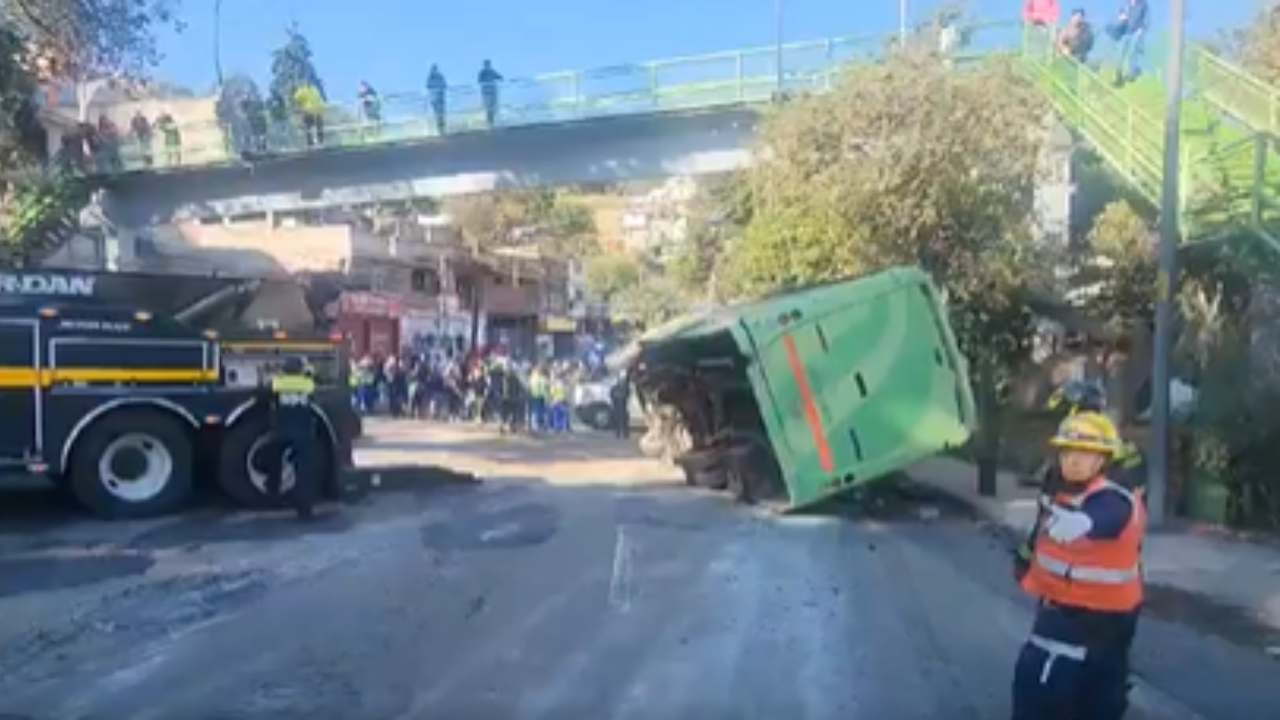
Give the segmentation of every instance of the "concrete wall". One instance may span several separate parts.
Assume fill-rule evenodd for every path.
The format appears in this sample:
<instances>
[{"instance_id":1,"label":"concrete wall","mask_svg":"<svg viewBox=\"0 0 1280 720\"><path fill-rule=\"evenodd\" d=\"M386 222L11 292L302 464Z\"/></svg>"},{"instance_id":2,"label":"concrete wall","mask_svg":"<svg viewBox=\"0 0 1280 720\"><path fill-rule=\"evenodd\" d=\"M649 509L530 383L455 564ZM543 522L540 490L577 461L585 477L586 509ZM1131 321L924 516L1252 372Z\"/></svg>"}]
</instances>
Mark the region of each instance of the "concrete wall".
<instances>
[{"instance_id":1,"label":"concrete wall","mask_svg":"<svg viewBox=\"0 0 1280 720\"><path fill-rule=\"evenodd\" d=\"M230 167L132 174L113 179L105 206L110 219L121 228L137 228L183 219L208 218L426 197L439 197L508 188L633 180L727 171L747 164L757 121L757 113L743 108L698 113L618 117L457 135L421 143L354 150L336 150Z\"/></svg>"}]
</instances>

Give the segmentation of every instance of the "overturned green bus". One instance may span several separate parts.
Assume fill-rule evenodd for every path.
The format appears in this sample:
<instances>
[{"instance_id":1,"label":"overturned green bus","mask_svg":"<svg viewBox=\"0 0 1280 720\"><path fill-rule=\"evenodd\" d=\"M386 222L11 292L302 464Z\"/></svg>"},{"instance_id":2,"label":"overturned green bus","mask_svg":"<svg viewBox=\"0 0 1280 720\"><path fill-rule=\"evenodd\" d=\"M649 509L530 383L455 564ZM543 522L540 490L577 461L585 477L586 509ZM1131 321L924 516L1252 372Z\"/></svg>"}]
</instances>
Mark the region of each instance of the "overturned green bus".
<instances>
[{"instance_id":1,"label":"overturned green bus","mask_svg":"<svg viewBox=\"0 0 1280 720\"><path fill-rule=\"evenodd\" d=\"M902 468L930 454L964 443L975 425L975 408L965 364L946 318L946 309L926 273L905 266L863 278L819 285L677 319L644 335L626 360L649 426L641 446L663 453L683 467L689 483L730 490L742 500L784 499L795 509Z\"/></svg>"}]
</instances>

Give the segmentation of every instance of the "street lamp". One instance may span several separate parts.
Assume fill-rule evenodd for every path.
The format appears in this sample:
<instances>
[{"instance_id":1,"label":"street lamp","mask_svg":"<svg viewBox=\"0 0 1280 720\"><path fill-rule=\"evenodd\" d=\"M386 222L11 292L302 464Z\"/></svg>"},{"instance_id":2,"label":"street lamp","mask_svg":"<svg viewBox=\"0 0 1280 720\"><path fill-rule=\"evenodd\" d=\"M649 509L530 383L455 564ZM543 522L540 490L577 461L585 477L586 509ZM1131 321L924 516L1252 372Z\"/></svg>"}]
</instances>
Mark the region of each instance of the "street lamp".
<instances>
[{"instance_id":1,"label":"street lamp","mask_svg":"<svg viewBox=\"0 0 1280 720\"><path fill-rule=\"evenodd\" d=\"M776 28L776 57L775 61L776 69L776 92L780 97L783 90L783 51L782 47L783 29L783 0L775 0Z\"/></svg>"},{"instance_id":2,"label":"street lamp","mask_svg":"<svg viewBox=\"0 0 1280 720\"><path fill-rule=\"evenodd\" d=\"M1152 433L1148 466L1149 512L1151 525L1160 525L1164 520L1170 449L1170 357L1172 337L1173 297L1176 288L1177 266L1180 135L1180 118L1182 102L1182 65L1185 13L1184 0L1170 0L1171 37L1166 80L1166 108L1162 192L1161 199L1152 383Z\"/></svg>"}]
</instances>

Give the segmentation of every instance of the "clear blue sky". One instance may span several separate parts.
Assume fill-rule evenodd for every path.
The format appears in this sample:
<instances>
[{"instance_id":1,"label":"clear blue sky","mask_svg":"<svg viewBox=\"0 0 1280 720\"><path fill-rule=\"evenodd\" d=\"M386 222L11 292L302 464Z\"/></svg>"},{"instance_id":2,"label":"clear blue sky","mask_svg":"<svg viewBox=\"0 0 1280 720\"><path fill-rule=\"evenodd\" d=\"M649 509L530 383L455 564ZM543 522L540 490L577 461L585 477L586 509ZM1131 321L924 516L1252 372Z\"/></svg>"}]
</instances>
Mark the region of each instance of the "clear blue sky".
<instances>
[{"instance_id":1,"label":"clear blue sky","mask_svg":"<svg viewBox=\"0 0 1280 720\"><path fill-rule=\"evenodd\" d=\"M332 100L353 99L359 80L367 80L382 92L421 89L430 62L439 62L451 82L472 82L481 60L488 56L507 77L589 67L772 43L775 34L774 0L406 0L223 0L222 59L224 74L244 71L263 84L269 77L270 51L284 42L286 26L295 18L312 44L317 66ZM784 0L785 37L789 40L891 32L897 28L898 0ZM213 0L181 0L185 31L160 38L165 58L157 73L164 78L202 93L213 86ZM1190 0L1188 18L1191 34L1201 36L1247 21L1258 0ZM1016 18L1022 0L971 0L969 7L979 18ZM1083 6L1100 26L1118 8L1119 0L1062 0L1063 10ZM924 21L942 0L908 0L911 19ZM1169 0L1151 0L1156 32L1163 24Z\"/></svg>"}]
</instances>

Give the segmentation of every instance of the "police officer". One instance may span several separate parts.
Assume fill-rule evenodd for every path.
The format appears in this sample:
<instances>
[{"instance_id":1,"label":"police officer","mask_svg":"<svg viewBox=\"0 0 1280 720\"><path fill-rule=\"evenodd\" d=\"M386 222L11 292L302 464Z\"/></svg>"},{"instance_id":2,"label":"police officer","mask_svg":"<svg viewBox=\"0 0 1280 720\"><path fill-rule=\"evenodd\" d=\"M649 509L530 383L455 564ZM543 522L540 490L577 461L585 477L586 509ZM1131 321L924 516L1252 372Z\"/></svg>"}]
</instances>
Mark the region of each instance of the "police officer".
<instances>
[{"instance_id":1,"label":"police officer","mask_svg":"<svg viewBox=\"0 0 1280 720\"><path fill-rule=\"evenodd\" d=\"M269 477L268 492L279 494L282 488L283 459L286 448L291 448L295 480L290 497L300 519L310 519L316 498L318 478L315 473L316 432L315 417L310 407L311 399L315 389L314 380L308 375L302 358L290 357L285 360L282 374L272 377L271 388L272 427L281 444L281 454L272 456L277 459Z\"/></svg>"},{"instance_id":2,"label":"police officer","mask_svg":"<svg viewBox=\"0 0 1280 720\"><path fill-rule=\"evenodd\" d=\"M610 389L610 395L612 415L612 420L616 437L624 439L629 437L630 423L628 403L630 395L630 385L629 372L621 372L615 383Z\"/></svg>"},{"instance_id":3,"label":"police officer","mask_svg":"<svg viewBox=\"0 0 1280 720\"><path fill-rule=\"evenodd\" d=\"M1062 485L1043 507L1025 562L1019 565L1020 586L1040 601L1032 632L1018 656L1013 686L1013 716L1015 720L1088 718L1096 720L1119 720L1127 709L1128 656L1143 596L1139 557L1146 527L1145 510L1140 492L1135 493L1110 480L1104 473L1122 445L1114 424L1102 413L1085 412L1066 417L1050 444L1057 448Z\"/></svg>"}]
</instances>

